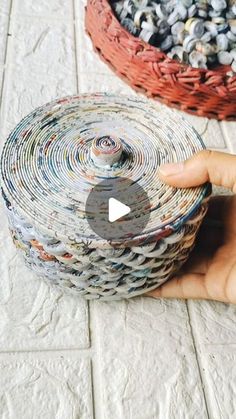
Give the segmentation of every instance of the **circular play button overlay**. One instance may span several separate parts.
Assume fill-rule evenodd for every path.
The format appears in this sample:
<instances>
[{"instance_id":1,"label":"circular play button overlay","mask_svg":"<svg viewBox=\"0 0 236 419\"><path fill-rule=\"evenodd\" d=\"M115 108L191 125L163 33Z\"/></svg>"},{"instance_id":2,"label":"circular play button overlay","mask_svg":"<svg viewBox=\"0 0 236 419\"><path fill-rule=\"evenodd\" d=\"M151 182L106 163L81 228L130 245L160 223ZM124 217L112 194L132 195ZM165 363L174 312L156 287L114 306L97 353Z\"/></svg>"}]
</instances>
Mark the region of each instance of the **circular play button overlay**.
<instances>
[{"instance_id":1,"label":"circular play button overlay","mask_svg":"<svg viewBox=\"0 0 236 419\"><path fill-rule=\"evenodd\" d=\"M147 194L139 184L123 177L117 177L102 181L94 187L88 196L86 204L86 218L92 230L100 237L111 242L131 239L142 234L149 220L150 212L150 203Z\"/></svg>"}]
</instances>

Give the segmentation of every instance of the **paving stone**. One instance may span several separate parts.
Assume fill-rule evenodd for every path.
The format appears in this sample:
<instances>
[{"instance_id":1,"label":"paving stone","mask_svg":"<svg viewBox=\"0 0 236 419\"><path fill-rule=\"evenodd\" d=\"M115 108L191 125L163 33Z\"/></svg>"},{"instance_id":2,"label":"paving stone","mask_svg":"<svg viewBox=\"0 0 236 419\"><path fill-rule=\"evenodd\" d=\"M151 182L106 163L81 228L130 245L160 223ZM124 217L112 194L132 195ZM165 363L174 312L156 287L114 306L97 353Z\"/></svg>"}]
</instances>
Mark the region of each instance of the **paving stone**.
<instances>
[{"instance_id":1,"label":"paving stone","mask_svg":"<svg viewBox=\"0 0 236 419\"><path fill-rule=\"evenodd\" d=\"M85 359L77 361L66 359L55 358L43 361L42 360L6 361L0 361L0 418L49 419L55 418L60 419L93 419L92 409L90 367L89 361Z\"/></svg>"},{"instance_id":2,"label":"paving stone","mask_svg":"<svg viewBox=\"0 0 236 419\"><path fill-rule=\"evenodd\" d=\"M87 348L89 345L87 304L85 300L72 296L66 295L56 287L48 285L43 281L39 279L26 267L16 251L8 231L6 218L1 208L0 217L0 331L0 351L52 349Z\"/></svg>"},{"instance_id":3,"label":"paving stone","mask_svg":"<svg viewBox=\"0 0 236 419\"><path fill-rule=\"evenodd\" d=\"M167 419L182 418L207 418L203 394L191 334L185 302L176 301L156 300L147 297L112 303L93 303L94 315L97 321L96 329L99 351L97 362L100 366L102 381L100 388L104 411L102 417L115 419L130 418L140 419L163 418Z\"/></svg>"}]
</instances>

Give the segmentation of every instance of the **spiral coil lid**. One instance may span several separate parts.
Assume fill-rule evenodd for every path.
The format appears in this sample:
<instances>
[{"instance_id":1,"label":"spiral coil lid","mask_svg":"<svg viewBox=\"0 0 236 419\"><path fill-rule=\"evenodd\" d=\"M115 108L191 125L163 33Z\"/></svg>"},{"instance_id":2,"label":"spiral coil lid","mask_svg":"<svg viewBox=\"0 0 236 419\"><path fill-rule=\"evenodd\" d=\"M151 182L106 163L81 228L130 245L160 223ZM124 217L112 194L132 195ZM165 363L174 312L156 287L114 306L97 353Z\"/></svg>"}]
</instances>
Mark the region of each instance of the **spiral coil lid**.
<instances>
[{"instance_id":1,"label":"spiral coil lid","mask_svg":"<svg viewBox=\"0 0 236 419\"><path fill-rule=\"evenodd\" d=\"M129 192L137 206L130 216L134 218L134 226L142 215L142 208L149 206L150 216L149 221L140 239L154 238L164 230L175 230L189 218L200 205L208 190L208 186L188 189L176 189L161 183L157 170L162 163L182 161L204 148L202 141L193 128L188 125L182 117L171 111L159 111L156 104L140 98L131 98L100 94L69 97L49 103L37 109L22 120L11 134L5 143L1 159L1 174L3 195L13 208L35 227L44 233L68 242L87 241L94 247L106 246L106 242L91 229L87 219L86 202L91 189L104 179L117 179L117 188L122 187L121 178L127 178L133 181ZM137 183L147 192L149 202L140 202L135 195L135 187ZM137 240L134 229L130 234L130 242ZM90 217L96 217L96 207Z\"/></svg>"}]
</instances>

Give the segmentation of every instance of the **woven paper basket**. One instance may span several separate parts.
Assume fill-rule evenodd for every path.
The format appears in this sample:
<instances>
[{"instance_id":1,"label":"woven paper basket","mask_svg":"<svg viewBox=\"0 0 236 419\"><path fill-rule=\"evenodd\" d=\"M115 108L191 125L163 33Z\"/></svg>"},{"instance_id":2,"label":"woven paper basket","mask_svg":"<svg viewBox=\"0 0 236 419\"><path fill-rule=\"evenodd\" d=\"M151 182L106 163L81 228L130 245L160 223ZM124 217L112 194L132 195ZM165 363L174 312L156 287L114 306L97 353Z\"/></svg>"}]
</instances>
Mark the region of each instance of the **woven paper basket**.
<instances>
[{"instance_id":1,"label":"woven paper basket","mask_svg":"<svg viewBox=\"0 0 236 419\"><path fill-rule=\"evenodd\" d=\"M205 148L200 137L182 118L170 110L159 112L156 104L146 100L96 94L64 98L45 105L29 114L18 124L5 143L1 160L1 179L2 193L13 240L29 267L39 276L63 288L89 299L114 299L127 298L141 294L160 285L173 275L187 259L194 245L196 235L206 211L210 192L209 185L187 189L176 189L161 183L158 174L158 168L161 163L182 160ZM117 223L119 238L113 236L113 224L109 241L103 235L110 227L103 203L90 206L88 211L88 199L96 186L100 185L101 179L106 179L108 186L100 188L102 198L107 202L110 195L110 183L115 180L115 188L121 191L124 178L129 180L130 184L127 194L132 212ZM91 226L91 221L102 225L101 236ZM137 184L145 191L145 196L135 193ZM138 230L147 212L149 216L142 230Z\"/></svg>"},{"instance_id":2,"label":"woven paper basket","mask_svg":"<svg viewBox=\"0 0 236 419\"><path fill-rule=\"evenodd\" d=\"M236 120L236 75L232 76L226 75L231 69L227 66L221 66L213 70L196 69L182 64L170 59L165 53L127 32L120 24L113 12L107 0L88 0L86 11L86 18L85 23L86 29L92 40L94 48L115 73L127 82L133 88L168 105L196 115L223 120Z\"/></svg>"}]
</instances>

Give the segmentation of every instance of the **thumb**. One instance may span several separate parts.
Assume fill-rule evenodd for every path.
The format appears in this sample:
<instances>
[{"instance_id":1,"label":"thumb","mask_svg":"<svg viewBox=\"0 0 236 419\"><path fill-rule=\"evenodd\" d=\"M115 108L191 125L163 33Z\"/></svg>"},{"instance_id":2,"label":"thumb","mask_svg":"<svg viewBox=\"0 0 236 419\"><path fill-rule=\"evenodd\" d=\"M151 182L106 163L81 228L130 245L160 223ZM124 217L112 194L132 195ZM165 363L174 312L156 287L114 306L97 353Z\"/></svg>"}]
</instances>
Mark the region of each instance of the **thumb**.
<instances>
[{"instance_id":1,"label":"thumb","mask_svg":"<svg viewBox=\"0 0 236 419\"><path fill-rule=\"evenodd\" d=\"M207 150L203 150L184 162L166 164L161 166L159 170L159 174L162 181L170 185L182 188L198 186L208 181L216 185L225 187L230 189L236 194L236 156L225 153Z\"/></svg>"}]
</instances>

